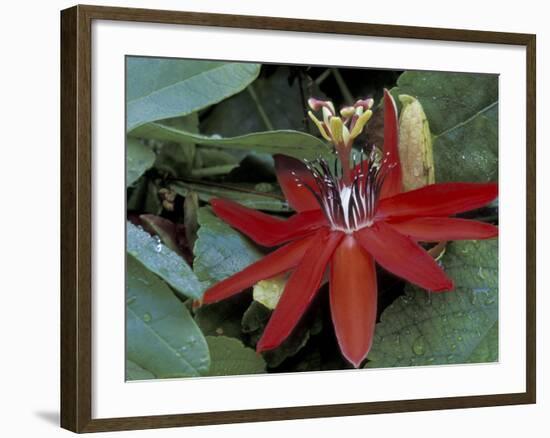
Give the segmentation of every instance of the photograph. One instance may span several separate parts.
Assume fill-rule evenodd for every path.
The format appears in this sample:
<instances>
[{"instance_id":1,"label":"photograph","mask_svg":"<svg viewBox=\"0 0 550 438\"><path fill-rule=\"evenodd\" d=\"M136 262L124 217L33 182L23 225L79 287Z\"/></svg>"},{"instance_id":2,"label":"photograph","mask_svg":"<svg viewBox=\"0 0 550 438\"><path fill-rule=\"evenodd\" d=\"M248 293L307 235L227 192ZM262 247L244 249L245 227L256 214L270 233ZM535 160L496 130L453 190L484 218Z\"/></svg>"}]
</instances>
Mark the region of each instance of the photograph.
<instances>
[{"instance_id":1,"label":"photograph","mask_svg":"<svg viewBox=\"0 0 550 438\"><path fill-rule=\"evenodd\" d=\"M331 65L278 64L126 55L125 60L125 148L126 167L125 381L308 372L367 372L372 368L432 367L499 362L499 75L480 72L385 69Z\"/></svg>"}]
</instances>

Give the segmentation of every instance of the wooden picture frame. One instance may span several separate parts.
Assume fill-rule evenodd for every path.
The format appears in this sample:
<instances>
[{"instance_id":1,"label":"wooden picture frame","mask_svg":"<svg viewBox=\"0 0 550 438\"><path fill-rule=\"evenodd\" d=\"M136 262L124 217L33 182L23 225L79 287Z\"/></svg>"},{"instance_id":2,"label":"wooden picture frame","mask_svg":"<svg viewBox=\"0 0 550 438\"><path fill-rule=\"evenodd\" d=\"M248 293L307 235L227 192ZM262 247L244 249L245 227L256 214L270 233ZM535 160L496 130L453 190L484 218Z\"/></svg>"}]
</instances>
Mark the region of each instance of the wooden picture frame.
<instances>
[{"instance_id":1,"label":"wooden picture frame","mask_svg":"<svg viewBox=\"0 0 550 438\"><path fill-rule=\"evenodd\" d=\"M325 21L266 17L87 6L76 6L61 12L61 426L75 432L90 432L281 420L461 408L536 403L536 346L535 223L536 219L535 186L536 79L535 75L536 35L525 34ZM92 229L92 157L91 153L92 115L91 71L92 67L92 24L93 20L105 20L254 29L395 38L404 38L460 42L469 42L524 46L526 50L526 119L527 169L526 304L526 392L518 393L326 405L167 415L92 419L92 271L91 267Z\"/></svg>"}]
</instances>

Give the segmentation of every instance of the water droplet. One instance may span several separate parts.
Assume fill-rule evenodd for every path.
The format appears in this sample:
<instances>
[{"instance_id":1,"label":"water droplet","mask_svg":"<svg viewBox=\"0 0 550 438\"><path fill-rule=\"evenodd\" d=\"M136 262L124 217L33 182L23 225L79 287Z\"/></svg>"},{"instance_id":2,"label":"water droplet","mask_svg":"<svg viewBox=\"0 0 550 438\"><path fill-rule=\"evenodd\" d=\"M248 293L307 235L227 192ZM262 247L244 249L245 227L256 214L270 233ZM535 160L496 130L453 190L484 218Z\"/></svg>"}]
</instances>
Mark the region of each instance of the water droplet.
<instances>
[{"instance_id":1,"label":"water droplet","mask_svg":"<svg viewBox=\"0 0 550 438\"><path fill-rule=\"evenodd\" d=\"M456 344L452 344L450 348L452 349L450 350L456 350Z\"/></svg>"},{"instance_id":2,"label":"water droplet","mask_svg":"<svg viewBox=\"0 0 550 438\"><path fill-rule=\"evenodd\" d=\"M155 248L154 248L157 253L160 253L162 250L162 244L161 240L158 236L154 236L155 246Z\"/></svg>"},{"instance_id":3,"label":"water droplet","mask_svg":"<svg viewBox=\"0 0 550 438\"><path fill-rule=\"evenodd\" d=\"M452 361L454 359L454 355L451 354L447 356L447 360L450 361Z\"/></svg>"},{"instance_id":4,"label":"water droplet","mask_svg":"<svg viewBox=\"0 0 550 438\"><path fill-rule=\"evenodd\" d=\"M430 357L428 360L428 362L434 362L435 361L435 357Z\"/></svg>"},{"instance_id":5,"label":"water droplet","mask_svg":"<svg viewBox=\"0 0 550 438\"><path fill-rule=\"evenodd\" d=\"M463 337L462 336L458 336L457 339L458 341L462 341L463 339Z\"/></svg>"},{"instance_id":6,"label":"water droplet","mask_svg":"<svg viewBox=\"0 0 550 438\"><path fill-rule=\"evenodd\" d=\"M479 267L478 272L478 276L483 279L487 279L486 278L484 271L482 267Z\"/></svg>"},{"instance_id":7,"label":"water droplet","mask_svg":"<svg viewBox=\"0 0 550 438\"><path fill-rule=\"evenodd\" d=\"M132 297L127 298L126 304L129 305L133 303L134 301L135 303L136 297L134 296L130 296Z\"/></svg>"},{"instance_id":8,"label":"water droplet","mask_svg":"<svg viewBox=\"0 0 550 438\"><path fill-rule=\"evenodd\" d=\"M398 333L395 337L394 342L396 346L400 345L400 336Z\"/></svg>"},{"instance_id":9,"label":"water droplet","mask_svg":"<svg viewBox=\"0 0 550 438\"><path fill-rule=\"evenodd\" d=\"M413 352L417 355L423 355L425 351L425 341L423 336L418 337L414 340L412 347Z\"/></svg>"},{"instance_id":10,"label":"water droplet","mask_svg":"<svg viewBox=\"0 0 550 438\"><path fill-rule=\"evenodd\" d=\"M402 295L401 298L402 302L407 303L407 304L411 302L414 298L412 295L409 295L405 294L407 295Z\"/></svg>"},{"instance_id":11,"label":"water droplet","mask_svg":"<svg viewBox=\"0 0 550 438\"><path fill-rule=\"evenodd\" d=\"M224 332L222 327L219 327L215 330L218 335L223 335Z\"/></svg>"},{"instance_id":12,"label":"water droplet","mask_svg":"<svg viewBox=\"0 0 550 438\"><path fill-rule=\"evenodd\" d=\"M184 345L179 349L183 352L185 352L187 350L187 346Z\"/></svg>"},{"instance_id":13,"label":"water droplet","mask_svg":"<svg viewBox=\"0 0 550 438\"><path fill-rule=\"evenodd\" d=\"M152 319L152 318L151 314L147 312L143 316L143 321L147 323L151 321Z\"/></svg>"}]
</instances>

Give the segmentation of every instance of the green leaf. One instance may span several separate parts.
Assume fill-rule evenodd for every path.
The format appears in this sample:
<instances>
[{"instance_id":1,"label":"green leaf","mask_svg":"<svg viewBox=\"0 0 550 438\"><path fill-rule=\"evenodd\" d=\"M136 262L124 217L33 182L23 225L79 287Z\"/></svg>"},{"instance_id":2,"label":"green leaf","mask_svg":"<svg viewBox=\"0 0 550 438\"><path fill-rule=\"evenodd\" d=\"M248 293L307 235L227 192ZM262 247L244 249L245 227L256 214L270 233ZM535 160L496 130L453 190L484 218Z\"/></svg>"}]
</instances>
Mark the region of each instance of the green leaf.
<instances>
[{"instance_id":1,"label":"green leaf","mask_svg":"<svg viewBox=\"0 0 550 438\"><path fill-rule=\"evenodd\" d=\"M195 165L198 168L206 168L218 166L231 165L239 165L239 158L231 151L226 151L215 148L209 147L204 147L198 148L197 153Z\"/></svg>"},{"instance_id":2,"label":"green leaf","mask_svg":"<svg viewBox=\"0 0 550 438\"><path fill-rule=\"evenodd\" d=\"M433 144L436 178L437 182L458 181L481 182L498 180L498 75L484 74L409 71L402 74L398 80L398 86L392 90L392 95L406 94L414 96L420 101L428 119L433 137Z\"/></svg>"},{"instance_id":3,"label":"green leaf","mask_svg":"<svg viewBox=\"0 0 550 438\"><path fill-rule=\"evenodd\" d=\"M318 334L322 328L322 322L318 308L315 312L309 312L299 323L293 330L290 336L277 348L263 352L262 354L265 360L270 367L276 367L282 364L286 359L295 355L306 345L312 335ZM272 313L270 309L254 300L243 315L242 322L243 331L249 335L252 344L256 345L262 335Z\"/></svg>"},{"instance_id":4,"label":"green leaf","mask_svg":"<svg viewBox=\"0 0 550 438\"><path fill-rule=\"evenodd\" d=\"M239 340L223 336L207 336L206 339L210 350L211 364L208 376L221 376L253 374L265 373L265 363L261 356L251 349L244 346Z\"/></svg>"},{"instance_id":5,"label":"green leaf","mask_svg":"<svg viewBox=\"0 0 550 438\"><path fill-rule=\"evenodd\" d=\"M133 380L142 380L155 379L155 376L150 372L144 369L134 362L130 360L126 360L126 380L132 381Z\"/></svg>"},{"instance_id":6,"label":"green leaf","mask_svg":"<svg viewBox=\"0 0 550 438\"><path fill-rule=\"evenodd\" d=\"M260 281L253 286L253 299L271 310L275 309L287 283L288 276L286 273L278 276Z\"/></svg>"},{"instance_id":7,"label":"green leaf","mask_svg":"<svg viewBox=\"0 0 550 438\"><path fill-rule=\"evenodd\" d=\"M193 266L198 279L211 285L240 271L252 263L260 259L263 255L259 250L250 240L215 216L209 207L199 208L198 219L200 227L198 231L198 238L195 244L194 251L195 257Z\"/></svg>"},{"instance_id":8,"label":"green leaf","mask_svg":"<svg viewBox=\"0 0 550 438\"><path fill-rule=\"evenodd\" d=\"M260 75L247 89L216 105L212 110L201 122L201 131L211 134L218 134L225 137L242 135L252 132L268 130L290 129L304 131L307 107L307 96L301 96L300 84L297 77L290 81L293 74L288 66L277 66L273 72L274 66L265 67ZM311 93L320 99L324 96L309 77L302 81L305 93Z\"/></svg>"},{"instance_id":9,"label":"green leaf","mask_svg":"<svg viewBox=\"0 0 550 438\"><path fill-rule=\"evenodd\" d=\"M249 294L238 294L234 296L213 304L203 305L195 311L195 320L201 329L204 335L210 335L215 336L222 335L237 338L242 338L241 317L246 310L250 303L250 298Z\"/></svg>"},{"instance_id":10,"label":"green leaf","mask_svg":"<svg viewBox=\"0 0 550 438\"><path fill-rule=\"evenodd\" d=\"M127 256L126 309L126 358L139 368L132 367L127 374L127 379L142 378L146 372L157 378L198 376L208 371L210 359L206 341L185 306L174 295L168 286L132 256Z\"/></svg>"},{"instance_id":11,"label":"green leaf","mask_svg":"<svg viewBox=\"0 0 550 438\"><path fill-rule=\"evenodd\" d=\"M130 222L127 222L127 252L136 258L152 272L158 275L184 297L196 299L201 298L204 290L204 285L200 283L196 276L184 259L161 242L158 238L156 239L140 228L134 225Z\"/></svg>"},{"instance_id":12,"label":"green leaf","mask_svg":"<svg viewBox=\"0 0 550 438\"><path fill-rule=\"evenodd\" d=\"M161 171L177 177L187 175L190 173L194 165L197 155L196 145L191 142L163 142L158 149L155 167ZM176 129L182 129L189 132L198 133L198 113L193 113L188 116L165 120L165 124Z\"/></svg>"},{"instance_id":13,"label":"green leaf","mask_svg":"<svg viewBox=\"0 0 550 438\"><path fill-rule=\"evenodd\" d=\"M191 170L191 176L196 178L217 176L221 175L225 175L229 173L239 165L237 164L226 164L228 165L223 165L207 167L199 168Z\"/></svg>"},{"instance_id":14,"label":"green leaf","mask_svg":"<svg viewBox=\"0 0 550 438\"><path fill-rule=\"evenodd\" d=\"M149 122L186 115L200 110L218 102L242 90L258 76L260 68L260 64L244 63L233 63L193 60L167 59L136 57L127 57L127 128L128 132L139 126Z\"/></svg>"},{"instance_id":15,"label":"green leaf","mask_svg":"<svg viewBox=\"0 0 550 438\"><path fill-rule=\"evenodd\" d=\"M267 192L265 193L254 189L254 185L242 184L220 184L208 182L187 182L179 181L169 185L172 190L184 197L191 192L197 193L199 199L205 202L209 202L213 198L222 198L235 201L247 207L255 209L277 212L281 212L290 211L288 204L281 195Z\"/></svg>"},{"instance_id":16,"label":"green leaf","mask_svg":"<svg viewBox=\"0 0 550 438\"><path fill-rule=\"evenodd\" d=\"M382 313L381 321L377 324L373 346L368 356L367 367L373 368L402 366L488 362L498 361L498 240L472 241L454 242L449 245L442 261L445 270L455 283L455 290L450 292L430 293L412 286L407 286L405 295L395 301Z\"/></svg>"},{"instance_id":17,"label":"green leaf","mask_svg":"<svg viewBox=\"0 0 550 438\"><path fill-rule=\"evenodd\" d=\"M331 151L323 141L309 134L300 131L284 130L257 132L235 137L206 136L170 127L160 123L149 123L133 131L131 135L140 138L183 143L192 142L198 144L232 149L274 154L284 154L298 158L314 159L321 155L328 155Z\"/></svg>"},{"instance_id":18,"label":"green leaf","mask_svg":"<svg viewBox=\"0 0 550 438\"><path fill-rule=\"evenodd\" d=\"M143 144L137 139L128 137L126 144L127 149L126 152L126 185L127 187L131 185L153 165L155 161L155 154L151 149L151 148Z\"/></svg>"}]
</instances>

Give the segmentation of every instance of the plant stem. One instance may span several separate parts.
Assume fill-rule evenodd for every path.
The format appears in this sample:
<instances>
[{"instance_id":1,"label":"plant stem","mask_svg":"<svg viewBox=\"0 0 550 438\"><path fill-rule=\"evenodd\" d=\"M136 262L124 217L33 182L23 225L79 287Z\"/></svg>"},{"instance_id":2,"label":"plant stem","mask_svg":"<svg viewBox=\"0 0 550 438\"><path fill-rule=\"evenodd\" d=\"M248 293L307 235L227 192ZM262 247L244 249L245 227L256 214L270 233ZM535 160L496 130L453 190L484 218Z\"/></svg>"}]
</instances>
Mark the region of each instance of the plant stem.
<instances>
[{"instance_id":1,"label":"plant stem","mask_svg":"<svg viewBox=\"0 0 550 438\"><path fill-rule=\"evenodd\" d=\"M353 103L354 99L341 74L338 69L334 68L331 69L331 70L333 74L346 103L351 105Z\"/></svg>"},{"instance_id":2,"label":"plant stem","mask_svg":"<svg viewBox=\"0 0 550 438\"><path fill-rule=\"evenodd\" d=\"M256 106L257 110L265 125L268 130L270 131L274 130L274 128L261 103L254 89L252 84L250 84L247 88L247 90L254 102Z\"/></svg>"},{"instance_id":3,"label":"plant stem","mask_svg":"<svg viewBox=\"0 0 550 438\"><path fill-rule=\"evenodd\" d=\"M315 80L315 84L318 86L320 86L328 77L332 72L331 69L325 69Z\"/></svg>"}]
</instances>

